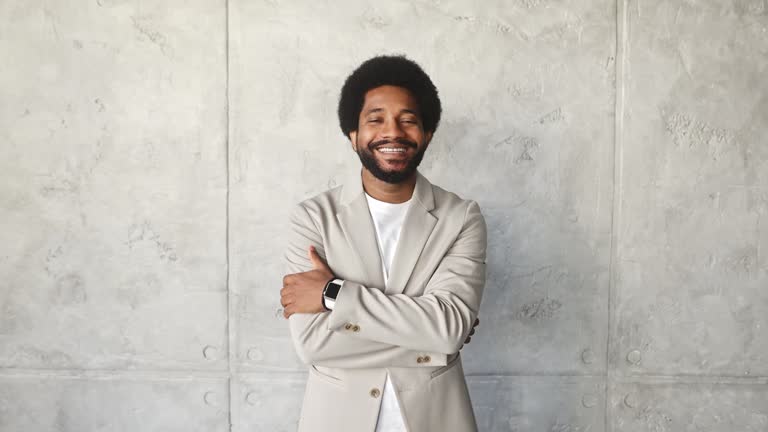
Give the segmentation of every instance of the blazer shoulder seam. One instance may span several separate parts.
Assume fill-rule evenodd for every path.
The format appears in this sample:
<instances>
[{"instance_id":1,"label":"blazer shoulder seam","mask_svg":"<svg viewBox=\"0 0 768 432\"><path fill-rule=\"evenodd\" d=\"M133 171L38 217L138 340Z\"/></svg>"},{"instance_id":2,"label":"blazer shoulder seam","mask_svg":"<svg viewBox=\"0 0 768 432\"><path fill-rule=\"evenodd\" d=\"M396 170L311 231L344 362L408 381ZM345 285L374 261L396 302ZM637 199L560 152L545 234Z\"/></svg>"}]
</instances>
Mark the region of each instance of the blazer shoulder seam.
<instances>
[{"instance_id":1,"label":"blazer shoulder seam","mask_svg":"<svg viewBox=\"0 0 768 432\"><path fill-rule=\"evenodd\" d=\"M309 219L312 223L317 233L321 232L317 223L314 219L309 211L306 206L305 203L312 200L312 198L308 198L299 202L298 206L301 207L306 214Z\"/></svg>"},{"instance_id":2,"label":"blazer shoulder seam","mask_svg":"<svg viewBox=\"0 0 768 432\"><path fill-rule=\"evenodd\" d=\"M467 203L465 211L464 219L462 223L462 228L466 223L468 218L469 210L472 206L473 202L474 203L479 206L480 205L475 202L477 201L470 199L466 199Z\"/></svg>"}]
</instances>

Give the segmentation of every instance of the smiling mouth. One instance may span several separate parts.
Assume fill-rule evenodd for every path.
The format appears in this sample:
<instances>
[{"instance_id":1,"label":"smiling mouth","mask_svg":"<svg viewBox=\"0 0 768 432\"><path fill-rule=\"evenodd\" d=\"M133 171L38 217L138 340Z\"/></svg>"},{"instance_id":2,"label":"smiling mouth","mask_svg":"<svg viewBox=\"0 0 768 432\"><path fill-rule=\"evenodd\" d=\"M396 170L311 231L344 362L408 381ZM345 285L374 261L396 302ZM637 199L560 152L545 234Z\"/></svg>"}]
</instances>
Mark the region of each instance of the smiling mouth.
<instances>
[{"instance_id":1,"label":"smiling mouth","mask_svg":"<svg viewBox=\"0 0 768 432\"><path fill-rule=\"evenodd\" d=\"M388 146L380 146L375 149L375 151L384 155L403 155L408 153L409 148L400 146Z\"/></svg>"}]
</instances>

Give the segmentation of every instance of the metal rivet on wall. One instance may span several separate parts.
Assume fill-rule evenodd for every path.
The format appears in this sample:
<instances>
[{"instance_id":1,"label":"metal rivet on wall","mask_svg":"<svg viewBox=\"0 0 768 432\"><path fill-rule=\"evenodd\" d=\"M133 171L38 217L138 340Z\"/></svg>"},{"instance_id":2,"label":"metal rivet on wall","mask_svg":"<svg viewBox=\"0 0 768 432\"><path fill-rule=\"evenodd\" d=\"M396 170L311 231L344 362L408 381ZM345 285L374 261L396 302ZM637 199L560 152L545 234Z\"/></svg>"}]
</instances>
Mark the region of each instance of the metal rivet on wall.
<instances>
[{"instance_id":1,"label":"metal rivet on wall","mask_svg":"<svg viewBox=\"0 0 768 432\"><path fill-rule=\"evenodd\" d=\"M217 358L218 351L215 347L208 345L210 346L205 346L203 350L203 354L206 359L212 360L216 360Z\"/></svg>"},{"instance_id":2,"label":"metal rivet on wall","mask_svg":"<svg viewBox=\"0 0 768 432\"><path fill-rule=\"evenodd\" d=\"M262 360L264 358L263 354L259 349L255 348L252 348L248 350L247 356L249 360L258 361L258 360Z\"/></svg>"},{"instance_id":3,"label":"metal rivet on wall","mask_svg":"<svg viewBox=\"0 0 768 432\"><path fill-rule=\"evenodd\" d=\"M205 393L203 398L205 403L210 406L218 406L217 395L213 392L210 391Z\"/></svg>"},{"instance_id":4,"label":"metal rivet on wall","mask_svg":"<svg viewBox=\"0 0 768 432\"><path fill-rule=\"evenodd\" d=\"M250 405L254 406L259 404L260 402L258 395L256 392L249 392L246 396L246 402Z\"/></svg>"},{"instance_id":5,"label":"metal rivet on wall","mask_svg":"<svg viewBox=\"0 0 768 432\"><path fill-rule=\"evenodd\" d=\"M642 358L642 353L638 350L632 350L627 354L626 359L630 364L634 364L635 365L639 364Z\"/></svg>"},{"instance_id":6,"label":"metal rivet on wall","mask_svg":"<svg viewBox=\"0 0 768 432\"><path fill-rule=\"evenodd\" d=\"M585 364L589 364L593 363L595 358L593 351L589 348L587 348L582 351L581 356L582 362Z\"/></svg>"},{"instance_id":7,"label":"metal rivet on wall","mask_svg":"<svg viewBox=\"0 0 768 432\"><path fill-rule=\"evenodd\" d=\"M632 394L626 394L623 400L624 404L624 405L628 407L633 408L637 405L636 397Z\"/></svg>"},{"instance_id":8,"label":"metal rivet on wall","mask_svg":"<svg viewBox=\"0 0 768 432\"><path fill-rule=\"evenodd\" d=\"M592 394L584 394L582 398L582 404L584 407L591 408L597 405L598 400L596 395Z\"/></svg>"}]
</instances>

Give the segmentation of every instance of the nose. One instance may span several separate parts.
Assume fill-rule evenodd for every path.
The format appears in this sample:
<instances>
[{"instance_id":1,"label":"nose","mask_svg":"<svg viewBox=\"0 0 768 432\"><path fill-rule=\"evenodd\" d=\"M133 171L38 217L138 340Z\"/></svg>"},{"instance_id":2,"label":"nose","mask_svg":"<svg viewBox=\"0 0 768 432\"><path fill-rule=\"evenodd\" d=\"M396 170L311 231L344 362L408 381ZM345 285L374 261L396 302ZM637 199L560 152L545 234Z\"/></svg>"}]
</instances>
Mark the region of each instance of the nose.
<instances>
[{"instance_id":1,"label":"nose","mask_svg":"<svg viewBox=\"0 0 768 432\"><path fill-rule=\"evenodd\" d=\"M395 118L390 118L386 120L381 132L382 134L382 138L387 138L389 139L406 136L400 124Z\"/></svg>"}]
</instances>

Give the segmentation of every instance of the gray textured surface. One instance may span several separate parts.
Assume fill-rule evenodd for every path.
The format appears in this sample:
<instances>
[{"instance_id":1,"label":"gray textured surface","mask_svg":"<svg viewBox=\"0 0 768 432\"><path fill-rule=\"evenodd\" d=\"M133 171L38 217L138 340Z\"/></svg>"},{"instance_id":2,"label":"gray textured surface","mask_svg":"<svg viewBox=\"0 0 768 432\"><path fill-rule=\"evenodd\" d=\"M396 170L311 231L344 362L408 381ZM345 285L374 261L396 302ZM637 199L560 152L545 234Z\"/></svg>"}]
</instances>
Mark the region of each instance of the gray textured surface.
<instances>
[{"instance_id":1,"label":"gray textured surface","mask_svg":"<svg viewBox=\"0 0 768 432\"><path fill-rule=\"evenodd\" d=\"M768 387L765 379L746 382L721 380L714 382L692 380L688 382L675 378L649 379L644 382L614 384L610 404L612 415L610 419L612 430L632 432L658 431L683 432L718 431L761 432L768 430Z\"/></svg>"},{"instance_id":2,"label":"gray textured surface","mask_svg":"<svg viewBox=\"0 0 768 432\"><path fill-rule=\"evenodd\" d=\"M28 375L0 376L0 431L120 431L219 432L229 431L228 412L227 380L200 377L168 379L159 377L104 374L84 374L69 376L39 372Z\"/></svg>"},{"instance_id":3,"label":"gray textured surface","mask_svg":"<svg viewBox=\"0 0 768 432\"><path fill-rule=\"evenodd\" d=\"M359 162L337 127L335 107L342 80L358 63L376 53L406 53L431 73L444 103L444 117L420 169L432 182L479 202L489 225L489 275L478 331L462 353L480 430L569 432L632 431L768 431L768 157L768 85L768 4L763 0L640 1L564 0L369 2L192 1L138 2L103 0L77 3L1 0L0 9L0 113L0 221L0 431L294 431L306 376L293 350L279 302L285 220L292 204L337 184L335 172L358 168Z\"/></svg>"}]
</instances>

